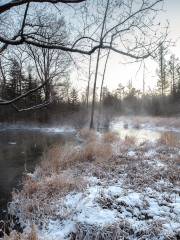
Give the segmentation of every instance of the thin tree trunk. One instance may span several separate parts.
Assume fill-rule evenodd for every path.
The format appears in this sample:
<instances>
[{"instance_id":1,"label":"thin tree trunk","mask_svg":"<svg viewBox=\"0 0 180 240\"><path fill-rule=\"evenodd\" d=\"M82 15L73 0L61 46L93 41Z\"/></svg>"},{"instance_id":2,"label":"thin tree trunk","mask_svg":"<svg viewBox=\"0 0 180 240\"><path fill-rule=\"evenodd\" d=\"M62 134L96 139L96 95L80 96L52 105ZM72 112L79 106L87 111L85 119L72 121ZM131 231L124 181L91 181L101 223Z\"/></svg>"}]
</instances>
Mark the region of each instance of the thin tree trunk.
<instances>
[{"instance_id":1,"label":"thin tree trunk","mask_svg":"<svg viewBox=\"0 0 180 240\"><path fill-rule=\"evenodd\" d=\"M143 97L145 94L145 64L144 62L143 73Z\"/></svg>"},{"instance_id":2,"label":"thin tree trunk","mask_svg":"<svg viewBox=\"0 0 180 240\"><path fill-rule=\"evenodd\" d=\"M96 88L97 80L99 65L99 61L100 57L101 49L103 34L105 26L105 24L107 16L108 9L110 0L107 0L107 3L105 12L102 26L100 38L100 46L98 50L97 58L96 67L94 82L93 91L93 96L92 103L91 112L90 129L94 128L94 114L95 102Z\"/></svg>"},{"instance_id":3,"label":"thin tree trunk","mask_svg":"<svg viewBox=\"0 0 180 240\"><path fill-rule=\"evenodd\" d=\"M110 48L108 51L107 57L105 63L103 74L102 79L100 93L100 98L99 102L100 100L100 104L101 106L102 98L103 88L105 76L107 67L107 64L109 59L110 53Z\"/></svg>"},{"instance_id":4,"label":"thin tree trunk","mask_svg":"<svg viewBox=\"0 0 180 240\"><path fill-rule=\"evenodd\" d=\"M175 63L174 58L173 56L172 65L172 91L171 89L172 93L173 98L175 95Z\"/></svg>"},{"instance_id":5,"label":"thin tree trunk","mask_svg":"<svg viewBox=\"0 0 180 240\"><path fill-rule=\"evenodd\" d=\"M87 103L86 101L87 105L87 109L89 106L89 92L90 88L91 76L91 69L92 57L90 54L89 67L89 76L88 81L87 92L86 99Z\"/></svg>"},{"instance_id":6,"label":"thin tree trunk","mask_svg":"<svg viewBox=\"0 0 180 240\"><path fill-rule=\"evenodd\" d=\"M105 77L106 73L107 65L109 58L110 54L110 50L109 48L107 55L104 67L104 68L101 84L100 92L99 105L99 112L98 125L98 129L100 126L101 120L102 106L103 89Z\"/></svg>"},{"instance_id":7,"label":"thin tree trunk","mask_svg":"<svg viewBox=\"0 0 180 240\"><path fill-rule=\"evenodd\" d=\"M164 85L165 81L164 74L164 67L163 63L164 65L163 60L163 47L161 44L160 49L160 65L161 77L160 75L161 79L161 95L164 96Z\"/></svg>"}]
</instances>

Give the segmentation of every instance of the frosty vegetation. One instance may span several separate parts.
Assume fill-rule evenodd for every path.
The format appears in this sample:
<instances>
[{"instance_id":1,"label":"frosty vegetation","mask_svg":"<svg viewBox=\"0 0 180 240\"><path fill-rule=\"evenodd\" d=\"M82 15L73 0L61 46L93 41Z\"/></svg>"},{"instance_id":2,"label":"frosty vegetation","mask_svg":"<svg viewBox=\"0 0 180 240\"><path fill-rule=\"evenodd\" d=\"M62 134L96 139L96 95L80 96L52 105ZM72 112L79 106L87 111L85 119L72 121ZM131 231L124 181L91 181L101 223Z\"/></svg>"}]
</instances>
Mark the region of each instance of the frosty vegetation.
<instances>
[{"instance_id":1,"label":"frosty vegetation","mask_svg":"<svg viewBox=\"0 0 180 240\"><path fill-rule=\"evenodd\" d=\"M54 146L44 154L41 165L37 167L33 174L28 173L23 182L23 190L14 192L12 201L9 206L9 212L13 215L17 216L21 225L24 230L22 234L12 231L9 237L7 235L6 239L74 239L78 240L85 239L109 239L178 239L180 235L180 190L179 186L180 176L179 162L180 156L178 139L171 133L162 133L160 139L154 142L148 141L137 143L137 139L128 136L123 140L117 133L111 132L102 134L84 129L78 132L79 145L69 145L64 147L58 146Z\"/></svg>"}]
</instances>

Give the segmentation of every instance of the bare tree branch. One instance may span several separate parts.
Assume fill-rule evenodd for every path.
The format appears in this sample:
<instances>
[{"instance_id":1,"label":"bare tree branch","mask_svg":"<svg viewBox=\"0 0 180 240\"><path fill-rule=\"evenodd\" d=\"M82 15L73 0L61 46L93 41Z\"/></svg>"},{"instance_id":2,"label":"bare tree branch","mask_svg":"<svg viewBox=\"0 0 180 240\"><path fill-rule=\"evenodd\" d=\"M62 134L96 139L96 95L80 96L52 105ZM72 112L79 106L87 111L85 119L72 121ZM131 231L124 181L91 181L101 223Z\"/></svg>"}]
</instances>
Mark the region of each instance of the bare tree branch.
<instances>
[{"instance_id":1,"label":"bare tree branch","mask_svg":"<svg viewBox=\"0 0 180 240\"><path fill-rule=\"evenodd\" d=\"M44 82L44 83L37 87L26 92L27 93L22 94L19 96L11 100L6 100L0 99L0 105L9 105L14 103L27 96L37 91L42 88L46 85L46 82Z\"/></svg>"},{"instance_id":2,"label":"bare tree branch","mask_svg":"<svg viewBox=\"0 0 180 240\"><path fill-rule=\"evenodd\" d=\"M33 2L40 3L50 3L54 4L59 3L64 3L66 4L71 3L71 4L84 2L86 0L10 0L10 1L4 4L1 4L0 7L0 14L1 14L9 10L14 7Z\"/></svg>"},{"instance_id":3,"label":"bare tree branch","mask_svg":"<svg viewBox=\"0 0 180 240\"><path fill-rule=\"evenodd\" d=\"M27 108L23 108L19 109L15 104L11 104L12 107L18 112L22 112L35 110L40 109L47 106L51 103L49 100L48 102L44 102L44 103L32 106Z\"/></svg>"}]
</instances>

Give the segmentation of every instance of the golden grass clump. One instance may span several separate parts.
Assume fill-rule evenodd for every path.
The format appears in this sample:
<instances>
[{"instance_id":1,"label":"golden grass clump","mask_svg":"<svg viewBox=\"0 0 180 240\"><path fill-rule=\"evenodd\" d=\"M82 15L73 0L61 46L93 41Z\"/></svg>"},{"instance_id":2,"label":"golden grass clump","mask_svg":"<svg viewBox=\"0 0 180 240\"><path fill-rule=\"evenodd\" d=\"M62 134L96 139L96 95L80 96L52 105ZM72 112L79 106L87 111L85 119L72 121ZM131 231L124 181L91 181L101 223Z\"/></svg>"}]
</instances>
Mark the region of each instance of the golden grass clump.
<instances>
[{"instance_id":1,"label":"golden grass clump","mask_svg":"<svg viewBox=\"0 0 180 240\"><path fill-rule=\"evenodd\" d=\"M52 174L53 173L58 174L61 170L71 169L76 166L80 163L88 161L93 161L98 159L102 160L104 159L105 160L109 159L112 155L112 147L110 143L111 142L116 140L118 136L115 134L109 134L104 136L103 137L103 141L97 141L95 140L86 142L83 147L67 146L61 147L55 146L50 149L44 156L44 160L41 162L41 166L39 170L39 174L48 176ZM30 187L34 188L36 186L30 186Z\"/></svg>"},{"instance_id":2,"label":"golden grass clump","mask_svg":"<svg viewBox=\"0 0 180 240\"><path fill-rule=\"evenodd\" d=\"M58 145L54 145L56 146L51 147L44 155L40 165L40 169L38 169L38 174L41 175L50 175L53 173L57 174L62 170L72 167L75 164L80 161L81 157L80 156L80 150L71 145L60 147Z\"/></svg>"},{"instance_id":3,"label":"golden grass clump","mask_svg":"<svg viewBox=\"0 0 180 240\"><path fill-rule=\"evenodd\" d=\"M24 179L23 185L22 194L28 197L30 197L34 194L40 194L38 195L44 194L50 197L57 194L63 195L71 191L76 190L82 190L85 186L85 182L83 179L79 178L75 178L65 175L62 174L58 175L53 175L49 177L45 177L36 181L33 179L28 178Z\"/></svg>"},{"instance_id":4,"label":"golden grass clump","mask_svg":"<svg viewBox=\"0 0 180 240\"><path fill-rule=\"evenodd\" d=\"M91 129L85 128L83 130L82 128L79 132L79 136L83 139L87 141L95 141L97 137L96 131Z\"/></svg>"},{"instance_id":5,"label":"golden grass clump","mask_svg":"<svg viewBox=\"0 0 180 240\"><path fill-rule=\"evenodd\" d=\"M64 152L64 153L63 157L60 160L60 166L63 170L66 169L71 168L79 163L83 162L86 160L83 157L82 153L82 149L78 149L74 148L71 150L69 152L67 148Z\"/></svg>"},{"instance_id":6,"label":"golden grass clump","mask_svg":"<svg viewBox=\"0 0 180 240\"><path fill-rule=\"evenodd\" d=\"M110 159L113 153L111 144L99 142L94 141L86 145L83 150L83 156L86 161L105 160L103 161Z\"/></svg>"},{"instance_id":7,"label":"golden grass clump","mask_svg":"<svg viewBox=\"0 0 180 240\"><path fill-rule=\"evenodd\" d=\"M136 138L132 136L126 136L124 140L124 144L130 146L130 145L134 145L136 142Z\"/></svg>"},{"instance_id":8,"label":"golden grass clump","mask_svg":"<svg viewBox=\"0 0 180 240\"><path fill-rule=\"evenodd\" d=\"M114 132L106 132L108 133L104 133L102 137L103 142L108 143L112 143L118 141L119 138L118 133Z\"/></svg>"},{"instance_id":9,"label":"golden grass clump","mask_svg":"<svg viewBox=\"0 0 180 240\"><path fill-rule=\"evenodd\" d=\"M23 184L23 190L25 195L30 195L28 196L32 195L38 191L39 187L39 183L31 178L29 177L28 177L24 179Z\"/></svg>"},{"instance_id":10,"label":"golden grass clump","mask_svg":"<svg viewBox=\"0 0 180 240\"><path fill-rule=\"evenodd\" d=\"M178 139L173 133L169 132L164 132L163 134L162 132L160 139L159 138L159 143L162 144L168 145L174 147L179 145L179 141Z\"/></svg>"},{"instance_id":11,"label":"golden grass clump","mask_svg":"<svg viewBox=\"0 0 180 240\"><path fill-rule=\"evenodd\" d=\"M81 178L76 178L60 175L56 176L54 176L50 178L46 178L44 182L43 180L40 185L40 190L41 192L45 192L48 196L52 196L58 194L59 194L63 195L75 190L83 190L85 183Z\"/></svg>"},{"instance_id":12,"label":"golden grass clump","mask_svg":"<svg viewBox=\"0 0 180 240\"><path fill-rule=\"evenodd\" d=\"M37 229L36 231L36 227L33 223L31 230L31 231L28 237L28 240L38 240Z\"/></svg>"},{"instance_id":13,"label":"golden grass clump","mask_svg":"<svg viewBox=\"0 0 180 240\"><path fill-rule=\"evenodd\" d=\"M64 148L63 148L58 145L55 145L53 146L44 153L42 159L40 168L41 167L44 171L45 172L46 170L48 174L51 171L57 173L59 171L60 165L60 160L62 157L64 150Z\"/></svg>"}]
</instances>

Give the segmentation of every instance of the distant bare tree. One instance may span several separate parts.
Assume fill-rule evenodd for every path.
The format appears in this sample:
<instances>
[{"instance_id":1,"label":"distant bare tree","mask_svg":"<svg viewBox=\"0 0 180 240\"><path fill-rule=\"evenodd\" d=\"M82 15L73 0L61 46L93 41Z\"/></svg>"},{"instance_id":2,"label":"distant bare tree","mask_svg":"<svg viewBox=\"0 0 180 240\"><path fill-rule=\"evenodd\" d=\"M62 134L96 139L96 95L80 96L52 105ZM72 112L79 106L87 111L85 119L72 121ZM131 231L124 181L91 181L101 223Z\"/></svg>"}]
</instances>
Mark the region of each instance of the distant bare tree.
<instances>
[{"instance_id":1,"label":"distant bare tree","mask_svg":"<svg viewBox=\"0 0 180 240\"><path fill-rule=\"evenodd\" d=\"M41 48L29 45L28 44L27 51L28 55L32 58L36 69L37 74L41 83L46 83L43 88L45 97L45 101L50 101L51 97L51 93L54 87L58 87L63 85L63 79L67 76L70 64L70 58L68 54L59 50L55 49ZM39 35L44 38L49 42L58 40L57 41L61 40L61 42L65 44L67 41L67 36L65 24L64 20L61 18L55 21L53 15L46 14L42 14L37 16L37 24L39 27Z\"/></svg>"}]
</instances>

